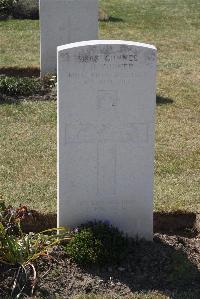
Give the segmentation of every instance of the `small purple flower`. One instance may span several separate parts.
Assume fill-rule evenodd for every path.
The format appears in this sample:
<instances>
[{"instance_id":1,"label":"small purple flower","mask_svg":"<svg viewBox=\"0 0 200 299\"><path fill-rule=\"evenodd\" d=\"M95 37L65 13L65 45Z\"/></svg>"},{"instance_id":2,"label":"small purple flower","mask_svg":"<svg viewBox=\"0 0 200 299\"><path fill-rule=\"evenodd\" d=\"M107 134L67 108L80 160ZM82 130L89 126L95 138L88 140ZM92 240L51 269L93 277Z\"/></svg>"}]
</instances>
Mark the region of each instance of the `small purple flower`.
<instances>
[{"instance_id":1,"label":"small purple flower","mask_svg":"<svg viewBox=\"0 0 200 299\"><path fill-rule=\"evenodd\" d=\"M73 231L74 233L78 233L79 232L79 228L77 226Z\"/></svg>"}]
</instances>

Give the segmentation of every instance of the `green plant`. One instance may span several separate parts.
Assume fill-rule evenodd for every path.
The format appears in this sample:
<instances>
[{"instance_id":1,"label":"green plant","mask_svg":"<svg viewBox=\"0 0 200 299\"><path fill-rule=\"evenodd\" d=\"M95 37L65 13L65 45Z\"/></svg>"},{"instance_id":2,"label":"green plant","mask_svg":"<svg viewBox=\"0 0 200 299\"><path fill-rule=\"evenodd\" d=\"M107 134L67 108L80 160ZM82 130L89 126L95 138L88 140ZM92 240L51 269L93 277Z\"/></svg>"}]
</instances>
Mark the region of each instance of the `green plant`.
<instances>
[{"instance_id":1,"label":"green plant","mask_svg":"<svg viewBox=\"0 0 200 299\"><path fill-rule=\"evenodd\" d=\"M27 77L22 78L18 77L10 77L3 75L1 75L0 78L0 93L11 96L17 96L24 95L26 96L38 93L40 93L42 88L42 84L40 80L41 79L29 78L25 78Z\"/></svg>"},{"instance_id":2,"label":"green plant","mask_svg":"<svg viewBox=\"0 0 200 299\"><path fill-rule=\"evenodd\" d=\"M21 229L20 223L22 219L27 216L28 209L24 206L20 206L19 208L15 209L10 206L7 208L4 202L0 202L0 262L18 265L18 270L14 282L13 286L12 295L16 291L17 283L20 278L21 273L24 273L27 279L27 269L31 267L33 271L34 275L34 282L36 277L36 270L33 264L35 260L42 256L49 255L49 251L51 250L54 245L59 244L61 240L70 238L68 232L63 228L55 228L46 230L40 233L33 233L25 234ZM25 287L26 281L25 283L18 293L18 297ZM64 232L58 235L54 233L59 230Z\"/></svg>"},{"instance_id":3,"label":"green plant","mask_svg":"<svg viewBox=\"0 0 200 299\"><path fill-rule=\"evenodd\" d=\"M58 228L50 229L39 233L33 234L35 233L24 234L22 231L20 235L21 236L9 235L6 230L2 223L0 223L0 251L1 249L0 257L0 261L11 264L19 264L25 266L37 259L38 257L49 254L48 252L52 246L59 243L62 238L63 240L63 234L57 235L55 234L47 235L47 233L52 233L58 230ZM61 227L60 230L65 230Z\"/></svg>"},{"instance_id":4,"label":"green plant","mask_svg":"<svg viewBox=\"0 0 200 299\"><path fill-rule=\"evenodd\" d=\"M6 207L5 203L4 201L0 201L0 224L1 222L3 226L6 231L9 235L18 235L19 233L19 223L22 219L23 220L30 216L30 211L27 210L29 209L25 206L20 205L18 208L14 208L11 206Z\"/></svg>"},{"instance_id":5,"label":"green plant","mask_svg":"<svg viewBox=\"0 0 200 299\"><path fill-rule=\"evenodd\" d=\"M42 76L42 85L44 90L52 89L52 88L56 87L57 77L51 73L47 73L43 78Z\"/></svg>"},{"instance_id":6,"label":"green plant","mask_svg":"<svg viewBox=\"0 0 200 299\"><path fill-rule=\"evenodd\" d=\"M2 223L0 221L0 262L12 264L18 266L18 270L15 276L11 295L17 294L16 299L20 296L24 289L28 280L28 269L31 268L33 273L32 281L34 282L32 286L32 294L34 289L36 281L36 270L33 262L42 256L49 256L49 252L53 246L60 243L61 239L66 238L66 233L58 235L54 234L46 235L48 233L52 233L58 230L57 228L47 230L43 232L35 234L34 233L24 234L20 229L20 236L9 235L6 230ZM22 286L19 289L20 282L22 279L22 275L26 278ZM64 230L62 227L60 230Z\"/></svg>"},{"instance_id":7,"label":"green plant","mask_svg":"<svg viewBox=\"0 0 200 299\"><path fill-rule=\"evenodd\" d=\"M24 19L39 19L39 0L17 0L14 6L13 7L13 15L15 18Z\"/></svg>"},{"instance_id":8,"label":"green plant","mask_svg":"<svg viewBox=\"0 0 200 299\"><path fill-rule=\"evenodd\" d=\"M81 264L94 264L98 263L100 257L103 250L100 240L96 239L92 232L90 228L86 228L88 229L83 229L74 236L74 237L69 243L66 248L67 253L78 263Z\"/></svg>"},{"instance_id":9,"label":"green plant","mask_svg":"<svg viewBox=\"0 0 200 299\"><path fill-rule=\"evenodd\" d=\"M61 239L65 236L66 238L66 230L63 228L55 228L46 230L40 233L32 233L27 234L23 233L22 229L20 224L22 219L24 219L29 216L28 208L25 206L21 206L18 208L14 208L11 206L6 207L5 203L2 200L0 203L0 261L13 264L18 263L22 265L25 265L42 255L51 247L55 244L59 243ZM59 230L64 230L64 235L62 234L57 235L54 233Z\"/></svg>"},{"instance_id":10,"label":"green plant","mask_svg":"<svg viewBox=\"0 0 200 299\"><path fill-rule=\"evenodd\" d=\"M10 15L12 12L13 7L16 2L16 0L0 0L0 15L6 14L4 15Z\"/></svg>"},{"instance_id":11,"label":"green plant","mask_svg":"<svg viewBox=\"0 0 200 299\"><path fill-rule=\"evenodd\" d=\"M89 222L75 229L72 233L72 238L66 246L66 251L77 263L82 264L115 264L120 262L126 255L128 242L126 237L116 228L104 222L98 221L100 222Z\"/></svg>"}]
</instances>

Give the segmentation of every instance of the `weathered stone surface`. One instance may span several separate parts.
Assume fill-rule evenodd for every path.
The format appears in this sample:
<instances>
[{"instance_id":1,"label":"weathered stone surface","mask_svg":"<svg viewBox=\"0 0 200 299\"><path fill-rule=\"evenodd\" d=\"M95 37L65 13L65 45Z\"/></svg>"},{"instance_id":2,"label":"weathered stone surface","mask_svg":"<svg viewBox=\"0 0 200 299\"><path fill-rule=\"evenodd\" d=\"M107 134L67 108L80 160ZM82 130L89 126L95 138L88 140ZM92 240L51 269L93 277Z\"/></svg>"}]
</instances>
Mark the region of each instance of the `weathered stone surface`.
<instances>
[{"instance_id":1,"label":"weathered stone surface","mask_svg":"<svg viewBox=\"0 0 200 299\"><path fill-rule=\"evenodd\" d=\"M64 44L86 40L97 39L98 37L98 0L40 0L40 31L41 35L40 39L40 58L41 74L42 76L47 73L56 73L57 66L56 63L56 47Z\"/></svg>"},{"instance_id":2,"label":"weathered stone surface","mask_svg":"<svg viewBox=\"0 0 200 299\"><path fill-rule=\"evenodd\" d=\"M151 45L122 41L88 41L58 47L58 225L64 225L72 227L90 220L101 220L110 222L132 236L138 235L147 239L152 239L153 227L153 208L152 210L154 139L154 112L156 99L155 86L156 62L156 49Z\"/></svg>"}]
</instances>

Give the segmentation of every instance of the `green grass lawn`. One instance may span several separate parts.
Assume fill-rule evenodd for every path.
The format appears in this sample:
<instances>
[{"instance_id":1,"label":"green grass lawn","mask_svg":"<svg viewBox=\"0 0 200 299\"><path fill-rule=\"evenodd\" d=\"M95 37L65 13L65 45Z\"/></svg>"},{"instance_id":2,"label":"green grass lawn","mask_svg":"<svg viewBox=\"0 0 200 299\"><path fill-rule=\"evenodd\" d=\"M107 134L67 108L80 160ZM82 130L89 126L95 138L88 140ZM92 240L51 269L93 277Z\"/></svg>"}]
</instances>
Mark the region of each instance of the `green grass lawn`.
<instances>
[{"instance_id":1,"label":"green grass lawn","mask_svg":"<svg viewBox=\"0 0 200 299\"><path fill-rule=\"evenodd\" d=\"M154 208L158 211L169 211L182 210L200 212L200 144L199 131L200 109L199 101L200 87L200 0L109 0L101 0L101 7L105 9L112 18L110 22L100 22L100 39L122 39L155 44L158 50L157 92L158 98L156 122L156 144L154 198ZM24 102L20 104L0 104L0 195L8 203L17 205L21 203L45 211L56 211L56 102ZM0 67L16 67L39 66L39 22L30 20L11 20L7 21L0 21L0 38L1 42L0 59Z\"/></svg>"}]
</instances>

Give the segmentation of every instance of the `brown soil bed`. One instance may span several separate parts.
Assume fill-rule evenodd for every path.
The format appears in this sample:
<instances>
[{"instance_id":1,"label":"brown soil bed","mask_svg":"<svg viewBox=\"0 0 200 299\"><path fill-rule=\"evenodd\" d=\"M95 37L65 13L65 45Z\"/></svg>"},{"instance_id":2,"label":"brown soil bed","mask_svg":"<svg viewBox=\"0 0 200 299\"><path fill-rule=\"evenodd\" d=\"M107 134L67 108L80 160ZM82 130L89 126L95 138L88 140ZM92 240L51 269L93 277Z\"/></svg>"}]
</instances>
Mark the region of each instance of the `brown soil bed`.
<instances>
[{"instance_id":1,"label":"brown soil bed","mask_svg":"<svg viewBox=\"0 0 200 299\"><path fill-rule=\"evenodd\" d=\"M154 232L157 233L178 234L183 236L194 237L200 234L200 214L181 212L173 212L169 213L161 212L154 212ZM22 225L24 232L28 232L31 231L35 232L39 232L48 228L52 228L56 227L57 221L57 215L52 213L46 214L42 214L35 210L30 210L30 215Z\"/></svg>"},{"instance_id":2,"label":"brown soil bed","mask_svg":"<svg viewBox=\"0 0 200 299\"><path fill-rule=\"evenodd\" d=\"M180 297L173 296L173 298L181 298L182 292L187 291L194 298L200 298L200 240L198 237L192 238L181 237L177 235L157 234L154 235L154 242L140 241L130 241L129 249L129 253L124 261L119 265L108 265L101 268L96 266L81 267L74 263L65 253L62 248L57 246L50 254L48 258L40 258L35 264L37 271L37 282L34 294L37 298L68 298L81 293L88 294L92 293L109 294L115 296L121 296L121 298L130 298L132 293L136 291L144 291L157 290L167 295L176 293ZM17 270L17 266L6 266L0 263L0 298L6 298L10 294L14 275ZM23 293L30 297L30 284L29 283Z\"/></svg>"},{"instance_id":3,"label":"brown soil bed","mask_svg":"<svg viewBox=\"0 0 200 299\"><path fill-rule=\"evenodd\" d=\"M160 232L154 234L154 242L148 242L143 240L137 241L130 240L129 249L129 253L124 261L119 265L107 265L103 267L94 266L82 267L74 263L66 254L61 246L54 247L53 251L49 253L49 257L39 258L35 264L37 271L37 281L34 294L38 298L69 298L80 293L87 294L93 293L108 294L115 296L121 296L121 298L130 298L132 293L136 291L144 291L157 290L167 295L176 294L173 298L186 298L181 296L182 292L187 291L193 298L200 299L200 237L198 229L199 216L192 213L154 213L154 230ZM40 231L44 229L56 226L56 214L42 214L36 211L32 210L28 221L22 223L23 230L26 232L33 231ZM18 266L7 266L0 263L0 298L6 298L10 294L14 279ZM25 296L30 296L31 284L31 272L30 277L24 290ZM21 283L25 282L22 274Z\"/></svg>"}]
</instances>

